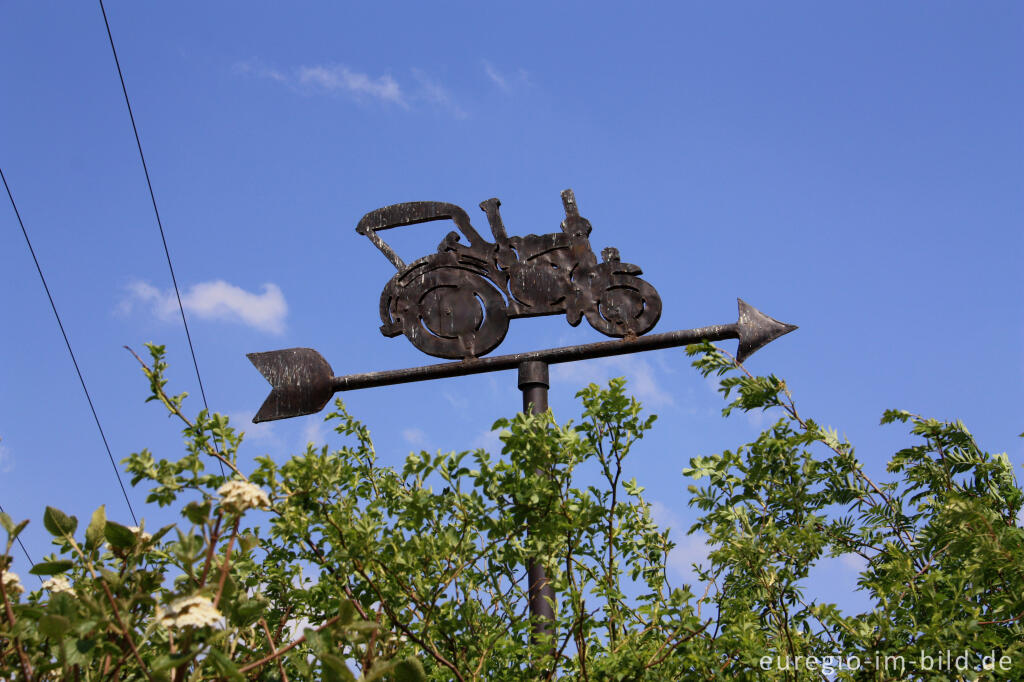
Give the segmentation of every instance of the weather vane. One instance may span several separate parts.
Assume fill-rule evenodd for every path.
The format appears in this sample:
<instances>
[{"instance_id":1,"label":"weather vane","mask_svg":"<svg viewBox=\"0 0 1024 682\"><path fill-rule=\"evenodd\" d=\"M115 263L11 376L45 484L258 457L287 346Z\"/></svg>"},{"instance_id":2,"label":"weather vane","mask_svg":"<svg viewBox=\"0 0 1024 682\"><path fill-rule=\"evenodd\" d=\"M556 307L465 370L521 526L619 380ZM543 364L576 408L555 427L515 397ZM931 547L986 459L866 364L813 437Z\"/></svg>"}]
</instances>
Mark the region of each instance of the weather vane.
<instances>
[{"instance_id":1,"label":"weather vane","mask_svg":"<svg viewBox=\"0 0 1024 682\"><path fill-rule=\"evenodd\" d=\"M561 192L565 215L560 231L542 235L508 236L499 211L500 201L494 197L481 203L496 242L486 242L473 227L466 212L456 205L438 202L411 202L384 207L363 216L355 231L366 236L399 270L385 287L380 299L381 332L390 338L403 333L415 346L427 354L444 358L472 358L487 354L504 340L510 319L565 313L570 324L577 327L584 316L595 330L612 337L636 337L652 329L661 315L661 301L654 287L638 277L642 272L637 266L620 262L617 248L604 248L600 264L589 242L591 223L580 215L572 189ZM435 252L406 265L378 235L380 230L451 218L461 233L450 231Z\"/></svg>"},{"instance_id":2,"label":"weather vane","mask_svg":"<svg viewBox=\"0 0 1024 682\"><path fill-rule=\"evenodd\" d=\"M318 413L336 392L517 368L524 411L547 411L548 365L733 338L739 339L737 358L741 363L759 348L797 327L774 320L739 298L739 318L733 323L647 335L661 317L662 302L656 290L641 278L640 267L621 262L617 248L603 248L599 262L590 244L591 223L581 216L572 189L561 192L565 216L558 232L509 237L499 213L500 200L493 198L481 203L495 241L487 242L473 227L465 210L453 204L438 202L411 202L387 206L365 214L355 230L376 245L398 271L386 284L380 298L381 333L390 338L403 334L419 349L430 355L459 361L402 369L336 376L327 361L314 349L296 348L247 355L273 388L253 419L254 423ZM564 313L574 327L585 317L593 328L618 340L485 357L503 341L511 319ZM440 220L452 220L460 232L450 231L434 252L407 265L378 234L382 230ZM554 596L540 559L529 565L529 601L536 634L551 633Z\"/></svg>"}]
</instances>

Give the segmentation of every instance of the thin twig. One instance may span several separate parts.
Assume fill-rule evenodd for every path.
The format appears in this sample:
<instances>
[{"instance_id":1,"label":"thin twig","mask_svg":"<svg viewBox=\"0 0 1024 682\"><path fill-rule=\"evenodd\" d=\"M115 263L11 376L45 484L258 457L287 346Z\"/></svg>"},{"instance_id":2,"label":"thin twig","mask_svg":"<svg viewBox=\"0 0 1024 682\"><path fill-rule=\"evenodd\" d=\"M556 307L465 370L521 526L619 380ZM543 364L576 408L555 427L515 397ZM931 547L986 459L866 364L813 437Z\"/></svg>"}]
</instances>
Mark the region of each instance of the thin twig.
<instances>
[{"instance_id":1,"label":"thin twig","mask_svg":"<svg viewBox=\"0 0 1024 682\"><path fill-rule=\"evenodd\" d=\"M232 534L229 540L225 553L224 561L222 561L217 593L213 603L214 607L217 607L222 596L227 576L230 566L230 559L233 545L237 537L241 517L237 517L234 522L232 530Z\"/></svg>"},{"instance_id":2,"label":"thin twig","mask_svg":"<svg viewBox=\"0 0 1024 682\"><path fill-rule=\"evenodd\" d=\"M666 639L655 653L648 661L643 668L646 670L661 664L671 653L671 651L666 652L664 656L658 659L658 655L667 648L669 643L674 639L681 628L675 631L668 639ZM713 621L709 618L701 627L691 632L677 642L675 646L686 642L704 631Z\"/></svg>"},{"instance_id":3,"label":"thin twig","mask_svg":"<svg viewBox=\"0 0 1024 682\"><path fill-rule=\"evenodd\" d=\"M32 679L32 669L26 654L22 648L19 640L13 633L11 637L18 655L22 671L27 681ZM2 596L7 617L12 629L12 633L16 622L12 607L9 600L4 586L2 577L3 569L0 569L0 596Z\"/></svg>"},{"instance_id":4,"label":"thin twig","mask_svg":"<svg viewBox=\"0 0 1024 682\"><path fill-rule=\"evenodd\" d=\"M191 428L195 428L193 422L186 417L181 411L179 407L170 400L165 391L154 382L154 390L157 396L164 405L176 416ZM224 456L214 447L206 445L205 449L208 454L218 460L223 464L230 468L233 472L244 480L248 481L248 479L228 458ZM144 372L148 378L152 378L153 374L153 370L128 346L124 346L136 359L143 368Z\"/></svg>"},{"instance_id":5,"label":"thin twig","mask_svg":"<svg viewBox=\"0 0 1024 682\"><path fill-rule=\"evenodd\" d=\"M979 620L978 625L998 625L1007 624L1018 620L1024 617L1024 611L1019 614L1011 618L1002 620L980 621Z\"/></svg>"},{"instance_id":6,"label":"thin twig","mask_svg":"<svg viewBox=\"0 0 1024 682\"><path fill-rule=\"evenodd\" d=\"M303 635L277 651L263 658L239 668L239 673L244 673L261 666L275 659L306 641L306 637L304 633ZM329 619L322 625L314 630L319 632L331 626L341 618L340 614Z\"/></svg>"},{"instance_id":7,"label":"thin twig","mask_svg":"<svg viewBox=\"0 0 1024 682\"><path fill-rule=\"evenodd\" d=\"M277 655L277 651L274 639L271 635L268 624L265 619L261 617L258 621L267 636L269 646L273 655ZM289 682L287 675L284 668L283 663L280 657L275 659L283 682Z\"/></svg>"},{"instance_id":8,"label":"thin twig","mask_svg":"<svg viewBox=\"0 0 1024 682\"><path fill-rule=\"evenodd\" d=\"M212 564L212 560L215 550L216 540L219 539L219 533L222 516L218 514L214 527L210 533L204 568L199 580L199 588L205 586L207 576Z\"/></svg>"}]
</instances>

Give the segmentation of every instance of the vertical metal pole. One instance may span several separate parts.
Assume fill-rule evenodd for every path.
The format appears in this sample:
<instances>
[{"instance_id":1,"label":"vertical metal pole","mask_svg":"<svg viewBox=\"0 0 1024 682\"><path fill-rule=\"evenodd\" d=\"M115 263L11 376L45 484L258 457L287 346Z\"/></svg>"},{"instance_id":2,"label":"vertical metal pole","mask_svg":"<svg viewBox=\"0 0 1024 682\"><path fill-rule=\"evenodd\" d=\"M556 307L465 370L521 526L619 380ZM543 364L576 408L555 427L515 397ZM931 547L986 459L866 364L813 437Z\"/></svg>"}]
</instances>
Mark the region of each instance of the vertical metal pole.
<instances>
[{"instance_id":1,"label":"vertical metal pole","mask_svg":"<svg viewBox=\"0 0 1024 682\"><path fill-rule=\"evenodd\" d=\"M534 641L543 636L553 636L554 611L553 607L555 596L553 588L548 581L542 558L531 558L528 564L528 591L529 607L533 624ZM518 386L523 395L523 411L535 414L546 412L548 408L548 400L549 378L548 363L541 361L526 361L518 365Z\"/></svg>"}]
</instances>

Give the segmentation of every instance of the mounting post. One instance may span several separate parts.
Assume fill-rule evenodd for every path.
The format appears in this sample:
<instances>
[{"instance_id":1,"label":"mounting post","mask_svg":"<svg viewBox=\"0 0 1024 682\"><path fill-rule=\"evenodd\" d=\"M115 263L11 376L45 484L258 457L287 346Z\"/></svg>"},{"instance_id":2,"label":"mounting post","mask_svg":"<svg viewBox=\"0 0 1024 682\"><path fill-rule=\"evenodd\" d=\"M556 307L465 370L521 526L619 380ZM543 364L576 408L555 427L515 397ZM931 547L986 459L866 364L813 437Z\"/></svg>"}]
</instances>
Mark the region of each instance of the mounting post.
<instances>
[{"instance_id":1,"label":"mounting post","mask_svg":"<svg viewBox=\"0 0 1024 682\"><path fill-rule=\"evenodd\" d=\"M534 557L528 561L528 597L531 616L534 643L543 637L554 637L554 611L555 593L547 577L542 557ZM538 414L548 411L549 370L547 362L532 360L518 364L518 387L523 393L523 413ZM547 472L537 472L543 474Z\"/></svg>"}]
</instances>

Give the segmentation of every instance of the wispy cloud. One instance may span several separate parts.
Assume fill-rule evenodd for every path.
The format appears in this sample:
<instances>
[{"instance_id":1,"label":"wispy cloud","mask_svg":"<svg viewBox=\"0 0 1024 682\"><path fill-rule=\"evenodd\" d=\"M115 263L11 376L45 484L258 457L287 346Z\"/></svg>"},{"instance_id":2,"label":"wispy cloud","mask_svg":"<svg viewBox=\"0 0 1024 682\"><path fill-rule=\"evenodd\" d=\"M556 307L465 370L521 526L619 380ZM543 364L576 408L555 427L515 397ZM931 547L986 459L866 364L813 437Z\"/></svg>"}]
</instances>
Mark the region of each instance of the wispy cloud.
<instances>
[{"instance_id":1,"label":"wispy cloud","mask_svg":"<svg viewBox=\"0 0 1024 682\"><path fill-rule=\"evenodd\" d=\"M329 92L342 92L350 94L358 98L365 96L406 107L405 99L398 83L389 75L384 75L374 78L367 74L355 71L344 65L317 65L315 66L300 66L295 73L295 79L299 85L323 90Z\"/></svg>"},{"instance_id":2,"label":"wispy cloud","mask_svg":"<svg viewBox=\"0 0 1024 682\"><path fill-rule=\"evenodd\" d=\"M551 369L553 377L561 381L569 381L579 383L595 383L599 385L605 384L612 378L622 376L627 378L627 392L631 393L647 406L662 406L674 404L673 396L661 386L658 380L658 373L647 359L632 356L619 356L583 362L560 364Z\"/></svg>"},{"instance_id":3,"label":"wispy cloud","mask_svg":"<svg viewBox=\"0 0 1024 682\"><path fill-rule=\"evenodd\" d=\"M371 99L407 108L406 96L400 84L389 74L374 76L354 69L344 64L326 64L304 65L288 70L268 66L255 59L251 59L234 63L233 72L276 82L293 88L300 91L342 94L348 95L358 100Z\"/></svg>"},{"instance_id":4,"label":"wispy cloud","mask_svg":"<svg viewBox=\"0 0 1024 682\"><path fill-rule=\"evenodd\" d=\"M652 519L662 528L671 528L680 529L682 526L682 522L678 515L668 506L656 499L649 500Z\"/></svg>"},{"instance_id":5,"label":"wispy cloud","mask_svg":"<svg viewBox=\"0 0 1024 682\"><path fill-rule=\"evenodd\" d=\"M419 68L410 69L411 79L404 84L390 74L374 75L357 70L347 65L334 63L306 65L285 69L268 66L255 59L249 59L235 63L232 69L235 73L271 81L291 88L298 92L345 95L358 101L371 100L408 109L423 105L442 111L458 119L467 118L467 112L457 101L452 91L436 78Z\"/></svg>"},{"instance_id":6,"label":"wispy cloud","mask_svg":"<svg viewBox=\"0 0 1024 682\"><path fill-rule=\"evenodd\" d=\"M531 86L528 73L523 69L518 69L510 74L503 73L487 60L483 60L482 63L485 74L490 80L495 85L504 92L510 92L519 87Z\"/></svg>"},{"instance_id":7,"label":"wispy cloud","mask_svg":"<svg viewBox=\"0 0 1024 682\"><path fill-rule=\"evenodd\" d=\"M470 447L473 449L482 449L492 455L496 455L500 454L504 446L500 439L501 429L497 430L480 432L472 442Z\"/></svg>"},{"instance_id":8,"label":"wispy cloud","mask_svg":"<svg viewBox=\"0 0 1024 682\"><path fill-rule=\"evenodd\" d=\"M706 564L711 547L708 542L708 537L702 533L696 533L692 535L686 535L686 527L676 512L662 502L653 499L649 501L652 519L663 529L670 529L670 536L677 544L669 553L666 562L667 568L673 571L680 579L692 583L698 579L693 564Z\"/></svg>"},{"instance_id":9,"label":"wispy cloud","mask_svg":"<svg viewBox=\"0 0 1024 682\"><path fill-rule=\"evenodd\" d=\"M402 438L410 445L417 447L422 447L426 444L427 440L425 432L417 428L407 428L402 431Z\"/></svg>"},{"instance_id":10,"label":"wispy cloud","mask_svg":"<svg viewBox=\"0 0 1024 682\"><path fill-rule=\"evenodd\" d=\"M326 444L327 434L324 420L317 415L305 420L302 430L301 437L301 446L303 450L311 443L318 448L322 447Z\"/></svg>"},{"instance_id":11,"label":"wispy cloud","mask_svg":"<svg viewBox=\"0 0 1024 682\"><path fill-rule=\"evenodd\" d=\"M272 283L264 284L262 294L251 293L222 280L197 283L184 292L181 297L182 306L188 313L202 319L238 322L262 331L279 334L284 331L288 308L280 288ZM127 285L127 295L118 306L119 312L126 314L131 312L137 304L148 306L157 317L163 320L173 320L178 314L178 302L173 290L161 290L146 281L136 280Z\"/></svg>"},{"instance_id":12,"label":"wispy cloud","mask_svg":"<svg viewBox=\"0 0 1024 682\"><path fill-rule=\"evenodd\" d=\"M459 119L467 118L467 114L456 102L451 92L439 82L419 69L413 69L412 72L419 85L417 97L427 102L433 106L446 112Z\"/></svg>"},{"instance_id":13,"label":"wispy cloud","mask_svg":"<svg viewBox=\"0 0 1024 682\"><path fill-rule=\"evenodd\" d=\"M462 396L456 395L448 391L443 391L442 396L456 411L463 412L470 406L470 401L466 398Z\"/></svg>"},{"instance_id":14,"label":"wispy cloud","mask_svg":"<svg viewBox=\"0 0 1024 682\"><path fill-rule=\"evenodd\" d=\"M846 569L858 573L858 574L866 570L868 566L867 562L862 555L851 553L846 553L837 557L839 563Z\"/></svg>"},{"instance_id":15,"label":"wispy cloud","mask_svg":"<svg viewBox=\"0 0 1024 682\"><path fill-rule=\"evenodd\" d=\"M684 536L680 539L674 538L677 544L669 553L666 563L667 568L671 570L683 580L691 584L699 579L693 565L707 566L709 553L713 547L708 543L708 537L700 532ZM678 532L672 535L679 536Z\"/></svg>"},{"instance_id":16,"label":"wispy cloud","mask_svg":"<svg viewBox=\"0 0 1024 682\"><path fill-rule=\"evenodd\" d=\"M8 473L14 469L14 459L9 449L2 445L0 445L0 473Z\"/></svg>"},{"instance_id":17,"label":"wispy cloud","mask_svg":"<svg viewBox=\"0 0 1024 682\"><path fill-rule=\"evenodd\" d=\"M232 70L237 73L255 76L283 83L288 82L288 77L281 71L263 65L256 60L251 59L237 62L233 65Z\"/></svg>"},{"instance_id":18,"label":"wispy cloud","mask_svg":"<svg viewBox=\"0 0 1024 682\"><path fill-rule=\"evenodd\" d=\"M247 411L239 411L226 414L230 421L230 426L238 432L244 432L246 442L261 442L273 444L279 444L279 440L274 431L272 424L267 422L257 423L253 423L252 419L255 413Z\"/></svg>"}]
</instances>

